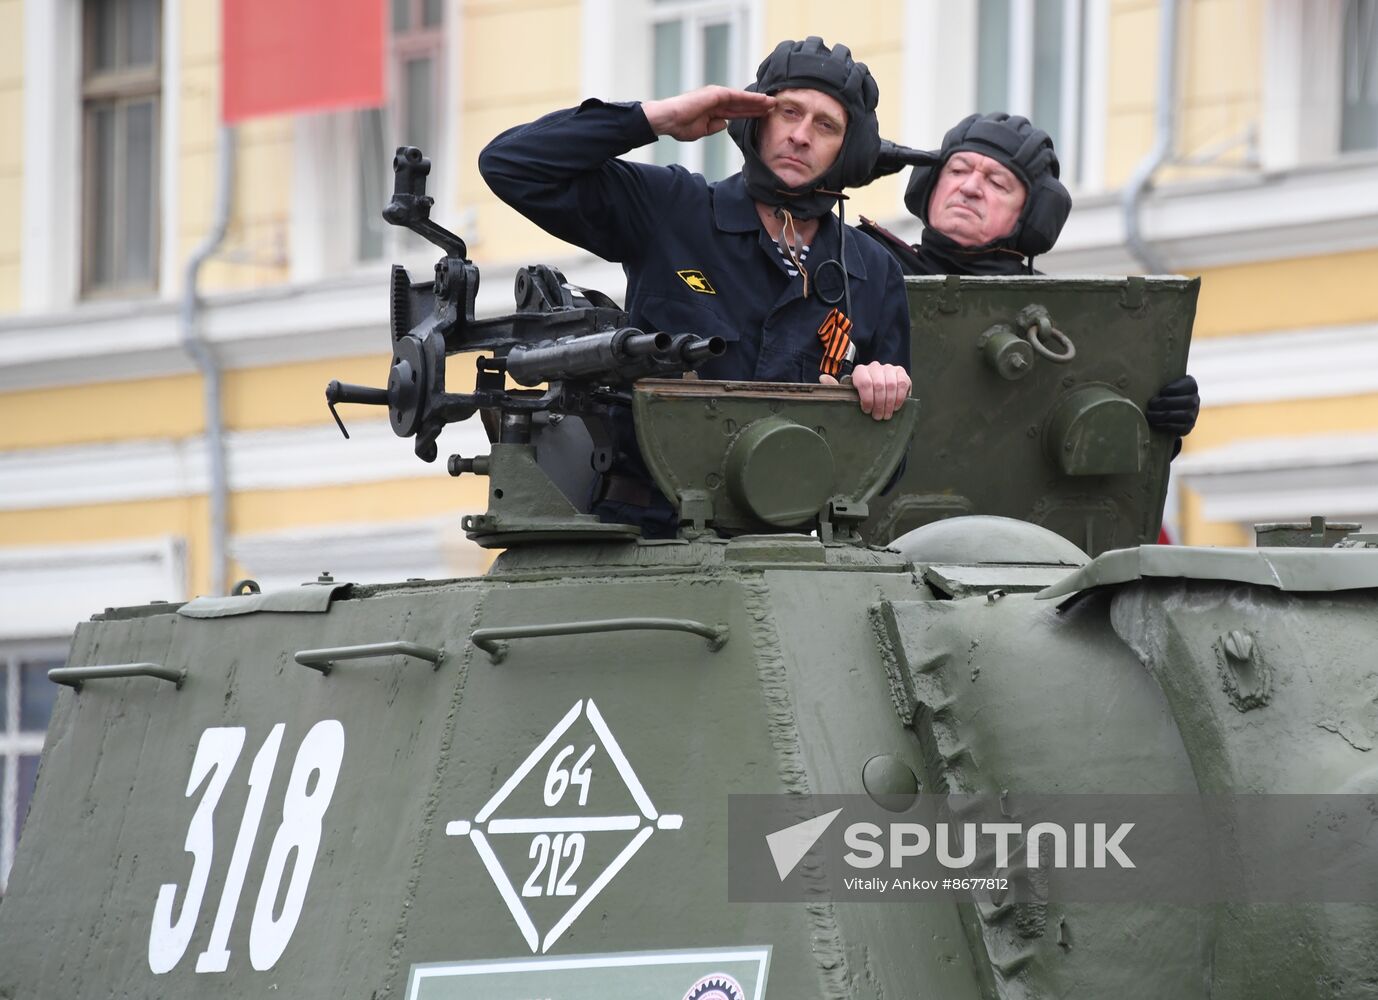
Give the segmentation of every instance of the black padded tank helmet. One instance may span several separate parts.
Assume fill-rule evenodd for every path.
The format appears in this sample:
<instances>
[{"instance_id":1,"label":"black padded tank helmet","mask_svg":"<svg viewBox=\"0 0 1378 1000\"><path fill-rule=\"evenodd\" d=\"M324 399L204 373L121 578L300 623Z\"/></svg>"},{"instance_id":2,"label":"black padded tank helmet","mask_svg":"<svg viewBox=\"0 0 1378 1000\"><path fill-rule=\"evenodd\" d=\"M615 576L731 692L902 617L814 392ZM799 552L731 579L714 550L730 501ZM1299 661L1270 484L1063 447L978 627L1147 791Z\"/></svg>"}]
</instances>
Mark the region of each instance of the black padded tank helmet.
<instances>
[{"instance_id":1,"label":"black padded tank helmet","mask_svg":"<svg viewBox=\"0 0 1378 1000\"><path fill-rule=\"evenodd\" d=\"M928 207L939 173L952 155L963 150L990 156L1010 169L1024 183L1027 193L1025 204L1012 232L989 246L1012 249L1029 258L1045 253L1054 245L1071 210L1071 196L1059 179L1060 167L1050 136L1023 117L998 112L984 115L974 114L964 119L947 133L934 164L914 167L906 189L905 202L909 211L928 225Z\"/></svg>"},{"instance_id":2,"label":"black padded tank helmet","mask_svg":"<svg viewBox=\"0 0 1378 1000\"><path fill-rule=\"evenodd\" d=\"M848 116L843 144L837 160L822 177L806 188L788 189L760 160L756 148L758 119L736 119L729 122L729 133L742 151L745 160L744 173L748 189L755 199L768 204L787 205L800 217L813 217L825 213L835 201L833 197L816 193L818 187L834 192L868 182L881 146L875 110L878 102L878 87L866 64L853 60L848 46L839 44L829 47L816 35L802 41L782 41L758 68L756 80L744 89L771 95L786 89L815 89L840 101Z\"/></svg>"}]
</instances>

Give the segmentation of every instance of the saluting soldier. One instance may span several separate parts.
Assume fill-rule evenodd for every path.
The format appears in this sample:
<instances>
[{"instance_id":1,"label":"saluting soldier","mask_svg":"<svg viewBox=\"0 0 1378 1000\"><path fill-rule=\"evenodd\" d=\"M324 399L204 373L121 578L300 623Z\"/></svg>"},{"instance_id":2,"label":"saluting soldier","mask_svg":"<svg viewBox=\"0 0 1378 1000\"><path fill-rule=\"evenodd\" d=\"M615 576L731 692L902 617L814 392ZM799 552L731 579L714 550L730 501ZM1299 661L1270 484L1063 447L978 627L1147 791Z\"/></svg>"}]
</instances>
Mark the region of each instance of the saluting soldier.
<instances>
[{"instance_id":1,"label":"saluting soldier","mask_svg":"<svg viewBox=\"0 0 1378 1000\"><path fill-rule=\"evenodd\" d=\"M496 195L551 234L623 266L627 279L626 307L632 324L647 330L717 335L728 341L728 351L698 369L704 379L829 383L850 374L863 410L877 419L889 419L909 393L909 321L900 268L888 254L841 219L843 190L869 180L880 145L876 115L878 88L866 65L853 59L848 48L812 38L781 42L760 65L755 82L742 91L714 85L662 100L611 104L594 99L500 134L480 153L479 170ZM614 467L601 480L592 508L605 519L642 524L648 535L667 534L674 526L674 512L647 475L628 418L617 423ZM715 184L678 166L663 167L621 160L618 156L667 134L681 141L698 140L726 129L743 151L743 170Z\"/></svg>"}]
</instances>

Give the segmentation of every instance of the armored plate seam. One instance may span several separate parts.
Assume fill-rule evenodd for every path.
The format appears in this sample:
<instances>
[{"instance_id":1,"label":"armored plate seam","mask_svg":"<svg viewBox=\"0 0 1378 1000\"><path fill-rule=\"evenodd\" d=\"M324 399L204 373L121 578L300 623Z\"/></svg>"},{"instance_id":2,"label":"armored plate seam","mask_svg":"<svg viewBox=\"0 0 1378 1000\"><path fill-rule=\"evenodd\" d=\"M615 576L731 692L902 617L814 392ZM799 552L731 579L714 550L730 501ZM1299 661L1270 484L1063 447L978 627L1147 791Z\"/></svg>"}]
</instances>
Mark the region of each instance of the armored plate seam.
<instances>
[{"instance_id":1,"label":"armored plate seam","mask_svg":"<svg viewBox=\"0 0 1378 1000\"><path fill-rule=\"evenodd\" d=\"M894 575L911 573L909 565L904 563L885 564L811 563L775 563L763 561L758 563L746 562L726 564L716 563L707 566L689 565L634 566L594 575L579 575L580 581L610 583L632 578L683 576L691 576L697 579L728 579L742 573L758 573L768 570L795 570L813 573L876 573ZM558 582L568 579L569 573L581 568L573 565L550 571L497 571L489 582L504 583L529 583Z\"/></svg>"},{"instance_id":2,"label":"armored plate seam","mask_svg":"<svg viewBox=\"0 0 1378 1000\"><path fill-rule=\"evenodd\" d=\"M867 613L876 647L884 666L891 702L902 725L907 727L914 724L919 705L912 685L909 681L908 672L904 668L898 640L898 627L894 617L893 605L886 601L868 607Z\"/></svg>"},{"instance_id":3,"label":"armored plate seam","mask_svg":"<svg viewBox=\"0 0 1378 1000\"><path fill-rule=\"evenodd\" d=\"M773 617L770 589L762 574L744 574L740 580L762 694L767 708L767 724L771 743L775 751L780 780L787 794L806 796L811 792L799 745L798 730L782 648ZM810 902L805 905L814 929L812 954L826 996L850 996L852 977L832 902ZM803 878L821 890L825 889L822 873L806 861L800 868Z\"/></svg>"},{"instance_id":4,"label":"armored plate seam","mask_svg":"<svg viewBox=\"0 0 1378 1000\"><path fill-rule=\"evenodd\" d=\"M607 572L594 575L579 574L580 583L619 583L629 578L682 577L688 576L697 579L721 580L730 577L737 569L717 565L710 567L682 566L646 566L628 567L625 571ZM570 576L570 571L579 567L562 567L565 572L539 572L501 573L494 576L491 582L503 584L555 583L566 582Z\"/></svg>"},{"instance_id":5,"label":"armored plate seam","mask_svg":"<svg viewBox=\"0 0 1378 1000\"><path fill-rule=\"evenodd\" d=\"M987 791L999 788L998 776L987 773L960 731L960 720L952 711L955 700L949 669L955 664L965 669L980 648L969 644L966 659L955 660L941 651L919 664L910 663L900 644L896 649L915 701L915 713L907 723L915 732L929 773L937 773L954 812L962 815L962 807L950 796L979 793L986 782L992 785ZM1037 970L1042 963L1042 952L1037 940L1045 938L1049 915L1047 903L984 904L975 898L958 904L977 966L984 956L993 992L1003 1000L1035 995L1023 973ZM1005 872L1010 878L1028 878L1036 883L1044 874L1017 870L1017 866ZM872 607L873 622L887 616L877 613L889 608L889 617L895 618L895 606L888 603ZM895 620L896 636L902 626Z\"/></svg>"},{"instance_id":6,"label":"armored plate seam","mask_svg":"<svg viewBox=\"0 0 1378 1000\"><path fill-rule=\"evenodd\" d=\"M336 597L336 600L357 600L396 595L419 596L458 591L479 591L485 589L489 581L483 577L463 577L455 578L386 583L354 584L348 594Z\"/></svg>"},{"instance_id":7,"label":"armored plate seam","mask_svg":"<svg viewBox=\"0 0 1378 1000\"><path fill-rule=\"evenodd\" d=\"M440 808L440 785L453 748L456 726L466 689L469 670L476 647L469 643L463 643L463 654L457 666L457 676L439 747L438 758L432 772L432 780L423 804L421 829L427 833L419 837L410 867L410 872L383 978L383 994L391 994L400 969L406 941L408 920L413 911L431 831ZM480 591L471 614L466 633L470 633L480 625L488 591Z\"/></svg>"}]
</instances>

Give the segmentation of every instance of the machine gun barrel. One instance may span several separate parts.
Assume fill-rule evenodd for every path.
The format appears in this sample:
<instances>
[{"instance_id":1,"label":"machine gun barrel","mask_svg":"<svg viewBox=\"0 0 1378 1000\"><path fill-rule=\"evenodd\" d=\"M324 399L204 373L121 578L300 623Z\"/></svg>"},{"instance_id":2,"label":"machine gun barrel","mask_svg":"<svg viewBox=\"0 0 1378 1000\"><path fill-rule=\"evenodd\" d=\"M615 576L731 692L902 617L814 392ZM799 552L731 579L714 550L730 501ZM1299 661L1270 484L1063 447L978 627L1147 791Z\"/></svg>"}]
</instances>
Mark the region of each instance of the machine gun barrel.
<instances>
[{"instance_id":1,"label":"machine gun barrel","mask_svg":"<svg viewBox=\"0 0 1378 1000\"><path fill-rule=\"evenodd\" d=\"M598 333L575 335L548 341L515 345L506 357L507 371L518 384L532 386L545 382L574 379L604 379L612 381L625 381L643 374L646 360L669 349L673 340L667 333L645 333L631 326Z\"/></svg>"},{"instance_id":2,"label":"machine gun barrel","mask_svg":"<svg viewBox=\"0 0 1378 1000\"><path fill-rule=\"evenodd\" d=\"M671 357L683 362L686 366L693 367L711 358L719 357L726 352L726 340L720 336L702 337L691 334L679 334L674 337L668 353Z\"/></svg>"},{"instance_id":3,"label":"machine gun barrel","mask_svg":"<svg viewBox=\"0 0 1378 1000\"><path fill-rule=\"evenodd\" d=\"M350 436L336 407L339 403L386 406L394 434L415 438L415 453L428 463L438 455L436 439L446 425L469 418L476 412L530 424L532 415L543 411L583 417L590 436L602 441L613 422L626 419L627 387L641 378L675 378L726 352L726 340L687 333L647 332L628 325L628 315L608 295L571 285L556 268L537 264L518 270L515 286L516 313L477 320L473 312L480 271L468 258L464 240L429 220L434 200L424 192L432 164L416 147L400 147L393 161L396 188L383 216L388 223L410 229L445 250L432 281L413 281L405 268L394 266L390 285L390 369L386 388L330 382L325 395L330 412L345 437ZM473 392L447 393L445 374L447 355L492 350L492 359L480 358ZM543 393L509 389L507 375L519 386L548 386ZM608 456L608 448L595 444L595 452Z\"/></svg>"},{"instance_id":4,"label":"machine gun barrel","mask_svg":"<svg viewBox=\"0 0 1378 1000\"><path fill-rule=\"evenodd\" d=\"M653 354L660 353L668 349L671 343L670 335L661 332L653 333L645 333L634 331L622 341L618 349L625 359L645 357Z\"/></svg>"}]
</instances>

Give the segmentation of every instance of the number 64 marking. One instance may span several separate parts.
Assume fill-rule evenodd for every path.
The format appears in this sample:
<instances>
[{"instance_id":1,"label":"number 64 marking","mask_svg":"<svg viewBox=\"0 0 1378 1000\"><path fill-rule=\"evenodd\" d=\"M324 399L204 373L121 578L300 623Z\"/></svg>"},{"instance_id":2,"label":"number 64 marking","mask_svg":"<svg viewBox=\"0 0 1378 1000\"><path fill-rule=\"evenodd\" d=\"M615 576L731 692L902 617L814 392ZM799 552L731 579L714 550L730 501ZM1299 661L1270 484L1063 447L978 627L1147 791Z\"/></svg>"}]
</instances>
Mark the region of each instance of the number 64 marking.
<instances>
[{"instance_id":1,"label":"number 64 marking","mask_svg":"<svg viewBox=\"0 0 1378 1000\"><path fill-rule=\"evenodd\" d=\"M308 732L296 754L283 804L282 819L274 837L254 909L248 942L252 968L262 971L272 968L285 950L299 920L321 837L321 823L335 788L343 755L344 731L338 720L322 720ZM184 847L194 860L179 914L172 916L178 884L161 885L154 909L148 949L149 966L156 975L170 972L184 956L195 928L212 867L214 811L245 743L244 727L210 727L202 733L184 795L189 798L204 784L206 789L189 825ZM248 779L249 795L231 856L207 949L198 956L196 973L225 972L230 958L227 942L266 801L285 726L276 724L255 756ZM281 914L275 918L273 912L291 856L292 868ZM318 776L308 795L313 773Z\"/></svg>"}]
</instances>

